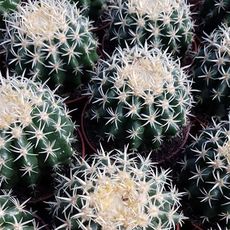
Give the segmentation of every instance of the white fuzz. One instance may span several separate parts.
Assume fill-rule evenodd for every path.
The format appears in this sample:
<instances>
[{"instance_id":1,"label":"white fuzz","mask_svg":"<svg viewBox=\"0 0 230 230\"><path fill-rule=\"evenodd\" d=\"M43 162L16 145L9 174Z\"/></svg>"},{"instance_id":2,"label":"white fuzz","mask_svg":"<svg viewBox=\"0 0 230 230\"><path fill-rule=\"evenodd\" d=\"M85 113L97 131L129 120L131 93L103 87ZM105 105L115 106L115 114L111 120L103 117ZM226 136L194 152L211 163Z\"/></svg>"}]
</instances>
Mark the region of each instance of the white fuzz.
<instances>
[{"instance_id":1,"label":"white fuzz","mask_svg":"<svg viewBox=\"0 0 230 230\"><path fill-rule=\"evenodd\" d=\"M68 24L76 22L79 12L75 5L71 5L65 0L35 0L34 2L30 1L24 5L19 5L17 11L13 13L8 21L10 27L14 28L18 30L22 36L20 39L26 35L28 40L29 38L37 42L38 45L47 40L49 41L55 38L59 38L61 41L65 42L67 29L68 29ZM28 41L24 40L26 41L25 46L28 45ZM71 6L72 6L74 10L70 10Z\"/></svg>"},{"instance_id":2,"label":"white fuzz","mask_svg":"<svg viewBox=\"0 0 230 230\"><path fill-rule=\"evenodd\" d=\"M128 80L130 86L137 95L142 96L146 95L146 91L152 92L152 95L156 96L160 94L164 91L164 88L166 88L170 91L174 91L176 89L173 85L173 81L174 81L173 77L170 72L159 57L139 57L134 55L133 57L128 56L124 56L123 61L126 65L120 70L117 81L123 80Z\"/></svg>"},{"instance_id":3,"label":"white fuzz","mask_svg":"<svg viewBox=\"0 0 230 230\"><path fill-rule=\"evenodd\" d=\"M230 165L230 136L228 136L228 140L221 146L220 145L217 151L220 155L220 156L224 156L227 160L229 163Z\"/></svg>"},{"instance_id":4,"label":"white fuzz","mask_svg":"<svg viewBox=\"0 0 230 230\"><path fill-rule=\"evenodd\" d=\"M143 47L134 46L133 48L127 48L122 51L119 47L117 50L119 54L115 54L111 57L113 61L110 65L106 61L104 65L108 65L108 69L113 68L117 70L117 73L110 77L114 79L114 86L118 92L123 92L126 85L130 88L128 95L133 95L142 97L145 101L147 105L153 103L155 98L164 92L174 94L176 90L180 88L187 89L186 92L190 91L190 84L188 79L186 75L179 66L178 62L172 60L170 56L166 53L162 53L160 49L148 49L147 46ZM96 76L93 80L100 81L102 86L107 79L100 79ZM160 103L162 103L163 107L168 107L165 105L169 102L164 100ZM181 104L185 100L181 97ZM106 93L104 97L106 103ZM125 100L125 96L120 99ZM105 94L102 91L101 94Z\"/></svg>"},{"instance_id":5,"label":"white fuzz","mask_svg":"<svg viewBox=\"0 0 230 230\"><path fill-rule=\"evenodd\" d=\"M58 187L58 192L56 198L56 204L52 203L55 208L55 213L59 212L64 215L64 219L58 218L64 224L56 228L66 227L67 230L72 228L64 223L70 223L76 221L82 229L91 229L91 224L95 223L101 226L102 230L131 229L141 229L145 230L150 228L154 230L159 229L163 230L174 228L176 223L181 223L185 217L181 214L176 213L180 205L179 201L182 194L178 192L172 185L168 175L169 171L162 170L158 172L152 165L149 158L145 159L139 155L135 156L127 151L126 147L123 152L117 150L107 153L102 149L99 155L95 155L92 165L83 160L80 164L80 171L77 167L71 171L70 179L61 175ZM64 210L58 210L61 206Z\"/></svg>"},{"instance_id":6,"label":"white fuzz","mask_svg":"<svg viewBox=\"0 0 230 230\"><path fill-rule=\"evenodd\" d=\"M37 96L31 89L30 90L26 84L19 84L18 85L16 81L12 81L10 78L4 79L1 74L0 77L0 115L1 113L0 120L0 129L7 129L12 124L18 122L23 124L23 126L26 126L30 124L32 120L31 113L33 105L34 102L37 101ZM17 136L20 132L20 130L18 130L14 129L12 133L13 133L13 136Z\"/></svg>"},{"instance_id":7,"label":"white fuzz","mask_svg":"<svg viewBox=\"0 0 230 230\"><path fill-rule=\"evenodd\" d=\"M39 2L38 1L33 4L24 6L20 6L18 10L20 15L20 25L19 25L24 32L28 35L36 39L40 37L44 39L51 39L55 34L56 33L60 31L60 32L66 29L66 13L67 12L63 11L61 2L53 1L48 1L44 0Z\"/></svg>"},{"instance_id":8,"label":"white fuzz","mask_svg":"<svg viewBox=\"0 0 230 230\"><path fill-rule=\"evenodd\" d=\"M138 12L141 15L149 14L148 15L152 20L156 20L162 12L169 14L171 14L173 10L179 8L180 4L183 1L181 0L176 1L174 0L140 0L128 0L129 7L130 11Z\"/></svg>"}]
</instances>

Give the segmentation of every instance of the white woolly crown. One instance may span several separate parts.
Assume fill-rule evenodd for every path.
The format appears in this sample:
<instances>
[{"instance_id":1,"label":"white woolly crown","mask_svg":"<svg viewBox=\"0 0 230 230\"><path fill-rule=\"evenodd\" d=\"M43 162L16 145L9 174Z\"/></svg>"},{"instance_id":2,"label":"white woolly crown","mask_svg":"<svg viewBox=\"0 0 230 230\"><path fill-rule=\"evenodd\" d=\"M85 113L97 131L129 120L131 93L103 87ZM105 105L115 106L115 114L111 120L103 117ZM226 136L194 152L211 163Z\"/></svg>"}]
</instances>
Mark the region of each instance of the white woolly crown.
<instances>
[{"instance_id":1,"label":"white woolly crown","mask_svg":"<svg viewBox=\"0 0 230 230\"><path fill-rule=\"evenodd\" d=\"M8 27L11 28L7 30L15 30L21 35L20 40L25 37L28 43L30 39L38 45L43 44L44 40L49 41L55 38L64 43L67 39L66 34L69 28L69 24L77 25L79 19L81 22L81 10L77 8L76 4L71 4L66 0L37 0L33 1L30 1L24 4L19 4L17 10L7 18ZM29 45L25 44L23 45Z\"/></svg>"},{"instance_id":2,"label":"white woolly crown","mask_svg":"<svg viewBox=\"0 0 230 230\"><path fill-rule=\"evenodd\" d=\"M144 15L147 14L151 19L156 20L162 12L169 14L171 14L173 10L174 10L180 7L180 4L184 1L180 0L179 1L173 0L132 0L128 0L128 4L130 12L131 11L135 11L139 13L140 15Z\"/></svg>"},{"instance_id":3,"label":"white woolly crown","mask_svg":"<svg viewBox=\"0 0 230 230\"><path fill-rule=\"evenodd\" d=\"M1 113L0 120L0 129L5 129L9 128L11 124L16 123L21 123L24 127L30 124L32 120L31 113L33 105L39 106L42 102L41 96L33 92L33 88L26 84L26 80L24 83L10 77L4 78L0 74L0 115ZM32 84L32 82L29 83Z\"/></svg>"}]
</instances>

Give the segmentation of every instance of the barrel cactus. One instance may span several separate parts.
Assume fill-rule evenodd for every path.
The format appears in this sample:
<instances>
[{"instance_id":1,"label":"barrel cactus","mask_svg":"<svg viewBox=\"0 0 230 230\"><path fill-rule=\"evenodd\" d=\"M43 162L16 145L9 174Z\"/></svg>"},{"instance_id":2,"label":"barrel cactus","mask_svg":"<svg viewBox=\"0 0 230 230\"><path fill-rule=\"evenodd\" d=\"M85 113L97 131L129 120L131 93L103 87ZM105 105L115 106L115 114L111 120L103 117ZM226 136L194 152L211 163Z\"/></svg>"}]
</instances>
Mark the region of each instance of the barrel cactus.
<instances>
[{"instance_id":1,"label":"barrel cactus","mask_svg":"<svg viewBox=\"0 0 230 230\"><path fill-rule=\"evenodd\" d=\"M45 82L49 78L48 85L52 89L59 87L60 92L66 92L79 86L86 77L83 78L84 70L91 69L97 59L96 47L98 42L95 40L91 31L92 28L88 18L82 15L82 11L77 8L76 4L70 4L68 0L35 0L19 5L17 10L6 18L6 37L3 42L5 49L7 60L12 70L20 74L26 69L26 75L36 76L36 79Z\"/></svg>"},{"instance_id":2,"label":"barrel cactus","mask_svg":"<svg viewBox=\"0 0 230 230\"><path fill-rule=\"evenodd\" d=\"M167 49L170 52L172 52L176 55L182 55L187 49L192 40L193 34L193 21L192 23L190 8L184 0L154 0L156 1L148 0L108 0L107 2L104 19L105 23L110 23L109 33L109 40L111 39L123 47L127 44L132 45L141 43L142 44L147 41L149 45L159 48Z\"/></svg>"},{"instance_id":3,"label":"barrel cactus","mask_svg":"<svg viewBox=\"0 0 230 230\"><path fill-rule=\"evenodd\" d=\"M176 187L172 185L169 175L169 170L158 169L152 166L152 162L148 158L144 159L142 156L134 154L128 152L127 147L123 151L115 150L106 153L103 149L89 161L81 160L71 170L69 176L61 176L58 180L57 191L54 202L50 202L50 207L56 220L55 229L64 229L68 230L79 229L117 229L144 230L148 229L157 230L175 229L176 224L182 224L184 217L182 213L178 210L180 206L180 197L183 195L177 191Z\"/></svg>"},{"instance_id":4,"label":"barrel cactus","mask_svg":"<svg viewBox=\"0 0 230 230\"><path fill-rule=\"evenodd\" d=\"M230 28L223 24L223 25L205 37L202 45L195 58L193 66L194 75L194 89L198 90L195 96L198 104L198 108L209 113L209 114L216 115L223 117L227 114L227 110L230 105L229 97L230 95L230 69L229 65L230 53Z\"/></svg>"},{"instance_id":5,"label":"barrel cactus","mask_svg":"<svg viewBox=\"0 0 230 230\"><path fill-rule=\"evenodd\" d=\"M221 24L221 22L228 22L229 20L230 5L230 1L226 0L204 0L202 6L201 4L200 16L202 21L200 22L204 25L200 27L204 30L204 31L208 33L213 31L217 26Z\"/></svg>"},{"instance_id":6,"label":"barrel cactus","mask_svg":"<svg viewBox=\"0 0 230 230\"><path fill-rule=\"evenodd\" d=\"M89 85L89 93L91 96L91 107L90 118L97 123L100 131L98 134L104 139L118 143L125 144L129 143L133 149L150 150L159 148L164 140L169 139L179 134L182 127L186 125L192 102L190 81L177 61L175 61L164 52L156 48L150 49L147 46L143 47L136 46L124 49L118 48L108 60L101 60L95 70Z\"/></svg>"},{"instance_id":7,"label":"barrel cactus","mask_svg":"<svg viewBox=\"0 0 230 230\"><path fill-rule=\"evenodd\" d=\"M48 172L52 173L53 170L58 170L60 166L68 163L72 154L71 142L73 138L74 125L69 116L62 99L47 87L39 83L36 84L32 81L23 77L14 75L12 77L8 75L7 78L0 77L0 167L0 176L1 188L9 189L18 185L22 188L23 186L28 187L33 191L38 183L42 180L44 175L49 178Z\"/></svg>"},{"instance_id":8,"label":"barrel cactus","mask_svg":"<svg viewBox=\"0 0 230 230\"><path fill-rule=\"evenodd\" d=\"M195 138L195 140L191 145L186 148L184 160L180 162L182 166L181 179L181 183L182 185L188 193L189 203L193 209L195 215L199 215L202 220L207 224L205 230L209 227L214 230L218 229L225 230L230 229L230 221L229 217L230 213L230 203L229 205L230 193L229 181L230 177L230 160L229 156L230 152L230 136L229 123L220 123L214 122L214 125L203 130L199 136Z\"/></svg>"},{"instance_id":9,"label":"barrel cactus","mask_svg":"<svg viewBox=\"0 0 230 230\"><path fill-rule=\"evenodd\" d=\"M9 230L37 230L41 229L33 216L33 213L25 209L25 208L27 201L20 203L18 199L16 198L9 192L2 190L0 194L0 209L1 213L0 218L0 229Z\"/></svg>"}]
</instances>

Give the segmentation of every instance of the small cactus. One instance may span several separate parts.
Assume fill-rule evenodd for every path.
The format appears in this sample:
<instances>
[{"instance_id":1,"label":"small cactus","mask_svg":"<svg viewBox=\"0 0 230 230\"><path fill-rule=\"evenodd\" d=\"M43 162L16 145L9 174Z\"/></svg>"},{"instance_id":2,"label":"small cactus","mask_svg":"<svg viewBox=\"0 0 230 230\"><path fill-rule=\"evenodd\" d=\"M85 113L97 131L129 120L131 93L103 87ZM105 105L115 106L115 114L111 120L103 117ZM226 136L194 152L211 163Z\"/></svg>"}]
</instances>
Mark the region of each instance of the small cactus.
<instances>
[{"instance_id":1,"label":"small cactus","mask_svg":"<svg viewBox=\"0 0 230 230\"><path fill-rule=\"evenodd\" d=\"M141 44L143 45L145 42L154 47L166 49L178 56L182 55L187 49L192 40L193 34L193 23L191 17L190 7L186 4L184 0L140 0L107 0L107 8L105 12L106 15L104 21L106 23L110 22L109 35L109 39L114 40L121 46L124 47L126 42L130 45Z\"/></svg>"},{"instance_id":2,"label":"small cactus","mask_svg":"<svg viewBox=\"0 0 230 230\"><path fill-rule=\"evenodd\" d=\"M204 129L199 136L197 136L192 144L186 148L184 158L180 163L182 166L181 178L180 178L182 186L184 187L188 194L189 199L189 203L193 209L195 215L199 216L205 224L206 229L209 227L214 230L220 229L221 230L226 230L230 229L230 206L229 202L230 198L230 189L229 185L230 175L230 134L229 123L218 123L214 122L213 126Z\"/></svg>"},{"instance_id":3,"label":"small cactus","mask_svg":"<svg viewBox=\"0 0 230 230\"><path fill-rule=\"evenodd\" d=\"M107 153L103 149L91 159L92 161L79 160L77 165L71 169L69 177L60 175L58 182L55 202L50 202L50 207L56 220L55 230L64 229L68 230L79 229L90 229L117 230L121 229L140 230L144 230L148 229L157 230L175 229L177 223L182 224L185 217L179 211L181 193L178 193L177 188L173 186L169 177L169 170L157 170L152 164L148 157L145 159L139 155L128 153L126 146L124 151L115 150Z\"/></svg>"},{"instance_id":4,"label":"small cactus","mask_svg":"<svg viewBox=\"0 0 230 230\"><path fill-rule=\"evenodd\" d=\"M36 84L30 80L20 76L9 76L8 74L7 78L0 77L0 167L0 174L1 188L9 189L19 184L21 187L25 186L34 189L41 179L44 174L46 178L49 177L46 170L56 170L62 165L67 164L72 154L71 143L73 136L74 125L69 116L62 99L56 95L47 87L39 83Z\"/></svg>"},{"instance_id":5,"label":"small cactus","mask_svg":"<svg viewBox=\"0 0 230 230\"><path fill-rule=\"evenodd\" d=\"M20 203L19 200L11 195L11 192L7 192L3 190L1 190L0 195L0 229L5 230L38 230L43 228L38 226L38 224L33 216L33 213L30 212L25 209L25 204L26 206L27 201Z\"/></svg>"},{"instance_id":6,"label":"small cactus","mask_svg":"<svg viewBox=\"0 0 230 230\"><path fill-rule=\"evenodd\" d=\"M195 95L195 99L197 102L200 109L205 111L210 114L219 116L223 117L227 114L227 110L230 105L229 97L230 95L230 69L229 65L230 55L230 28L223 24L222 26L212 32L211 34L204 37L204 41L195 59L193 66L194 89L199 90Z\"/></svg>"},{"instance_id":7,"label":"small cactus","mask_svg":"<svg viewBox=\"0 0 230 230\"><path fill-rule=\"evenodd\" d=\"M96 121L101 131L99 135L109 141L114 141L123 145L129 143L133 149L146 149L147 151L159 148L163 141L179 134L182 127L187 123L192 101L190 81L177 61L172 60L170 56L158 49L148 49L147 45L143 47L136 46L124 49L118 48L108 60L101 60L95 71L89 86L89 93L91 96L91 101L92 107L90 117Z\"/></svg>"},{"instance_id":8,"label":"small cactus","mask_svg":"<svg viewBox=\"0 0 230 230\"><path fill-rule=\"evenodd\" d=\"M76 4L71 4L66 0L37 0L19 5L17 10L6 18L6 37L3 42L8 62L12 70L20 74L26 69L26 75L31 74L44 83L49 78L48 85L52 90L58 86L62 88L59 90L63 92L79 87L83 79L84 70L91 69L97 59L97 55L96 51L97 43L91 32L92 28L88 18L82 15L82 11L77 8Z\"/></svg>"}]
</instances>

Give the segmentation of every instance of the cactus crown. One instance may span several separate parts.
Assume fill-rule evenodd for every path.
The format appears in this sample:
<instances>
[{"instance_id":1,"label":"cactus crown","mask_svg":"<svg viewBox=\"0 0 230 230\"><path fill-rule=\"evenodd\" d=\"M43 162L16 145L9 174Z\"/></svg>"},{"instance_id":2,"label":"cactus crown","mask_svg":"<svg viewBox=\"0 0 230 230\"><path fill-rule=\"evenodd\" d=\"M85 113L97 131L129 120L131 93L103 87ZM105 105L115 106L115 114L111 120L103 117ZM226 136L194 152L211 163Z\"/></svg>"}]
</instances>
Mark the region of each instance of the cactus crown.
<instances>
[{"instance_id":1,"label":"cactus crown","mask_svg":"<svg viewBox=\"0 0 230 230\"><path fill-rule=\"evenodd\" d=\"M20 23L19 26L24 33L32 38L36 39L40 38L44 40L53 39L51 38L55 36L55 33L60 32L65 32L66 28L66 15L65 15L67 12L59 10L61 9L57 2L57 4L53 4L55 3L51 1L50 0L48 5L45 1L41 1L41 4L40 2L36 2L34 3L32 9L30 6L26 5L25 7L21 6L19 8L19 12L20 12L15 19L17 21ZM52 4L49 3L54 3Z\"/></svg>"},{"instance_id":2,"label":"cactus crown","mask_svg":"<svg viewBox=\"0 0 230 230\"><path fill-rule=\"evenodd\" d=\"M132 94L138 96L142 96L145 98L150 94L153 96L157 96L163 92L165 88L170 91L173 91L174 87L172 83L174 80L172 75L170 71L170 67L168 68L167 64L163 62L161 57L159 53L157 53L153 56L149 55L144 57L140 50L135 50L132 55L128 55L125 52L122 56L122 62L124 63L120 70L118 66L118 71L117 78L115 84L120 88L126 83L131 90Z\"/></svg>"},{"instance_id":3,"label":"cactus crown","mask_svg":"<svg viewBox=\"0 0 230 230\"><path fill-rule=\"evenodd\" d=\"M37 45L46 41L50 42L49 41L55 38L59 39L63 42L65 42L68 25L75 22L80 16L81 11L76 8L74 12L73 10L71 16L69 9L71 6L67 1L63 0L35 0L34 3L30 2L26 4L20 4L17 10L11 15L11 19L7 21L12 27L17 29L22 36L37 42ZM73 4L72 7L76 7ZM62 36L62 40L60 39Z\"/></svg>"},{"instance_id":4,"label":"cactus crown","mask_svg":"<svg viewBox=\"0 0 230 230\"><path fill-rule=\"evenodd\" d=\"M128 10L129 12L133 12L138 13L140 16L149 15L147 16L153 20L159 19L158 18L160 14L167 14L169 15L172 14L173 10L179 8L180 2L183 2L180 0L181 1L162 0L150 1L152 0L145 0L141 1L135 0L128 0L127 2Z\"/></svg>"},{"instance_id":5,"label":"cactus crown","mask_svg":"<svg viewBox=\"0 0 230 230\"><path fill-rule=\"evenodd\" d=\"M225 142L222 146L219 146L217 152L221 155L219 156L224 156L228 163L230 164L230 136L227 136L227 140Z\"/></svg>"},{"instance_id":6,"label":"cactus crown","mask_svg":"<svg viewBox=\"0 0 230 230\"><path fill-rule=\"evenodd\" d=\"M169 170L156 171L148 157L145 159L139 155L135 156L127 151L127 147L123 151L115 150L107 153L102 149L93 159L93 164L86 161L81 162L71 170L70 178L62 176L59 180L58 190L55 203L53 203L55 209L54 213L59 214L58 218L64 223L55 229L60 229L66 227L66 229L74 229L77 225L82 229L90 228L94 225L98 225L103 229L146 229L150 228L154 230L159 229L169 229L175 227L175 223L182 223L184 216L177 212L180 205L179 199L182 194L177 192L176 188L172 186L169 176Z\"/></svg>"},{"instance_id":7,"label":"cactus crown","mask_svg":"<svg viewBox=\"0 0 230 230\"><path fill-rule=\"evenodd\" d=\"M0 79L1 83L0 84L0 111L1 115L0 120L0 128L3 129L7 129L14 123L20 123L24 126L28 125L32 122L32 118L31 114L34 103L38 103L36 104L39 105L40 99L36 94L34 94L33 90L29 88L24 84L23 83L19 84L12 84L12 79L3 79L1 75Z\"/></svg>"}]
</instances>

